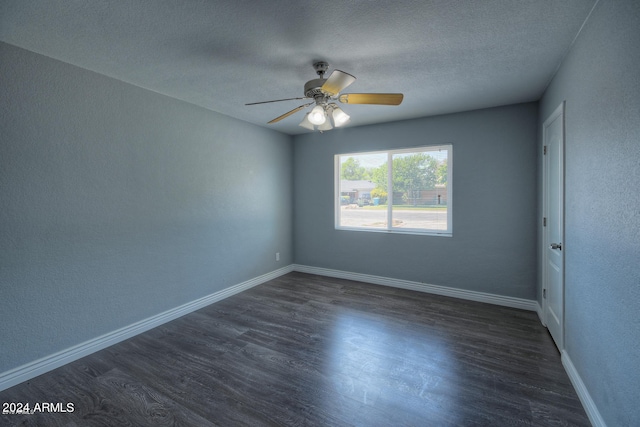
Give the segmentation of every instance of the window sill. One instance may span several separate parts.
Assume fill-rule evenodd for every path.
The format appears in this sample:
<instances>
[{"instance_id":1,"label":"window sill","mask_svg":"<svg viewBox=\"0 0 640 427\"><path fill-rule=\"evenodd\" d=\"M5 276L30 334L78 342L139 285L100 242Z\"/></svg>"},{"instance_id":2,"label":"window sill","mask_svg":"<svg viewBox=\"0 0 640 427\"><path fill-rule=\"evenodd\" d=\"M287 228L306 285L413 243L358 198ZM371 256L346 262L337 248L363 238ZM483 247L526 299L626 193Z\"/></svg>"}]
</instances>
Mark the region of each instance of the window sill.
<instances>
[{"instance_id":1,"label":"window sill","mask_svg":"<svg viewBox=\"0 0 640 427\"><path fill-rule=\"evenodd\" d=\"M453 237L452 232L448 231L444 231L440 232L436 231L425 231L413 229L379 229L369 228L347 227L335 227L335 230L342 231L354 231L358 232L381 233L393 234L416 235L426 236L445 237Z\"/></svg>"}]
</instances>

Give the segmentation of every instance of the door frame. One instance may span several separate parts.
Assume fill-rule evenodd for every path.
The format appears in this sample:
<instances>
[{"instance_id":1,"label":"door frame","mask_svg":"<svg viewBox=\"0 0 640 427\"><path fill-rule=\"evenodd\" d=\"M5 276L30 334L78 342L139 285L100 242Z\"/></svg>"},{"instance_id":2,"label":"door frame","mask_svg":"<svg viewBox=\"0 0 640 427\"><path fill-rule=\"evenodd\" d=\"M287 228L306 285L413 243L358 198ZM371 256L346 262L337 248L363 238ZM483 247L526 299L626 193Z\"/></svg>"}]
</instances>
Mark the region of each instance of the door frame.
<instances>
[{"instance_id":1,"label":"door frame","mask_svg":"<svg viewBox=\"0 0 640 427\"><path fill-rule=\"evenodd\" d=\"M562 236L561 241L563 246L561 254L562 272L561 283L562 305L561 309L562 311L559 342L555 342L561 352L564 350L565 336L565 241L565 149L566 132L565 119L565 101L562 101L558 107L547 117L542 126L543 158L542 178L543 182L542 193L542 245L541 250L542 272L542 320L544 325L548 327L548 316L550 316L548 308L548 301L546 294L549 285L548 280L548 269L547 248L551 243L548 238L548 231L545 218L549 218L549 208L548 204L549 186L548 178L549 158L546 154L547 136L547 127L560 116L562 121L562 134L560 152L562 158L560 162L559 190L561 194L561 202Z\"/></svg>"}]
</instances>

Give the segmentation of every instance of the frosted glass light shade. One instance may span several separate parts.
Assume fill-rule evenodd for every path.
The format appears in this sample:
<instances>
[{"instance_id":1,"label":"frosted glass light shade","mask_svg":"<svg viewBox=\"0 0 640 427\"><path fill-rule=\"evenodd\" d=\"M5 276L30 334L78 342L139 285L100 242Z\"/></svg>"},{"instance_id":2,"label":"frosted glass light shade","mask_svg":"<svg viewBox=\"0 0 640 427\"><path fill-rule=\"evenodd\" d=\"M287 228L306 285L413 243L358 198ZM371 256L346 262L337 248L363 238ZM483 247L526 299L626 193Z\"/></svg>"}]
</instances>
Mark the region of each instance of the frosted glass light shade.
<instances>
[{"instance_id":1,"label":"frosted glass light shade","mask_svg":"<svg viewBox=\"0 0 640 427\"><path fill-rule=\"evenodd\" d=\"M318 105L311 110L311 111L308 115L308 120L314 125L320 125L326 122L326 118L325 112L322 106Z\"/></svg>"},{"instance_id":2,"label":"frosted glass light shade","mask_svg":"<svg viewBox=\"0 0 640 427\"><path fill-rule=\"evenodd\" d=\"M333 127L330 120L326 120L323 124L318 126L318 130L320 131L324 131L331 130Z\"/></svg>"},{"instance_id":3,"label":"frosted glass light shade","mask_svg":"<svg viewBox=\"0 0 640 427\"><path fill-rule=\"evenodd\" d=\"M339 127L345 124L350 120L350 116L348 115L342 110L338 107L334 107L332 114L335 127Z\"/></svg>"},{"instance_id":4,"label":"frosted glass light shade","mask_svg":"<svg viewBox=\"0 0 640 427\"><path fill-rule=\"evenodd\" d=\"M306 113L302 122L298 125L300 126L307 129L312 130L314 130L314 125L308 120L309 113Z\"/></svg>"}]
</instances>

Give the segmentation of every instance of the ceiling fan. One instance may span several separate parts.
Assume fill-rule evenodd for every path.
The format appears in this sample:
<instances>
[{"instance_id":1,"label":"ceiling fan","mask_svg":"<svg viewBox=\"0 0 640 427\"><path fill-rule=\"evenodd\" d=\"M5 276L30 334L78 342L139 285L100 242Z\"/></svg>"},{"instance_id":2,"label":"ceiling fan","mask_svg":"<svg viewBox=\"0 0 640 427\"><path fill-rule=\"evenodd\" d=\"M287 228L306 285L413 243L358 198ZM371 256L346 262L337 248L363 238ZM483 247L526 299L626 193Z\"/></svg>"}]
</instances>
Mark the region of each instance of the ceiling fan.
<instances>
[{"instance_id":1,"label":"ceiling fan","mask_svg":"<svg viewBox=\"0 0 640 427\"><path fill-rule=\"evenodd\" d=\"M280 99L276 100L250 103L244 105L253 105L292 100L298 100L311 99L312 101L295 108L267 123L271 124L280 121L314 104L315 105L305 116L299 125L310 130L318 130L323 131L342 126L349 122L350 118L334 101L349 104L399 105L403 99L403 93L359 93L341 94L339 93L353 83L357 79L352 75L336 69L325 80L324 75L327 71L329 64L323 61L317 61L312 65L320 77L304 83L304 97Z\"/></svg>"}]
</instances>

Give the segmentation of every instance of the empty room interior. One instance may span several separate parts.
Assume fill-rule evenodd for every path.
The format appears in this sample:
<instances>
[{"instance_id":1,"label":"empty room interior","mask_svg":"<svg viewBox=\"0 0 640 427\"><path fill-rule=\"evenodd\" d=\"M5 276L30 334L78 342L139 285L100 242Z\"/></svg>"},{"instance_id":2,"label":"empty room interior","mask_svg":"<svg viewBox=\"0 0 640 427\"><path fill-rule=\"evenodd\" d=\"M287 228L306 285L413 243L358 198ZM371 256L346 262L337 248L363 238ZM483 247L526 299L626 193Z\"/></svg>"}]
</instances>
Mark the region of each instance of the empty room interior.
<instances>
[{"instance_id":1,"label":"empty room interior","mask_svg":"<svg viewBox=\"0 0 640 427\"><path fill-rule=\"evenodd\" d=\"M634 0L332 1L120 1L8 0L0 8L0 425L415 425L434 426L499 425L639 426L640 418L640 2Z\"/></svg>"}]
</instances>

